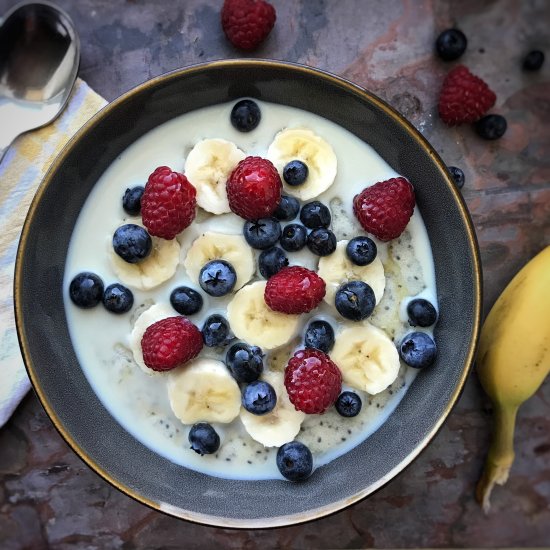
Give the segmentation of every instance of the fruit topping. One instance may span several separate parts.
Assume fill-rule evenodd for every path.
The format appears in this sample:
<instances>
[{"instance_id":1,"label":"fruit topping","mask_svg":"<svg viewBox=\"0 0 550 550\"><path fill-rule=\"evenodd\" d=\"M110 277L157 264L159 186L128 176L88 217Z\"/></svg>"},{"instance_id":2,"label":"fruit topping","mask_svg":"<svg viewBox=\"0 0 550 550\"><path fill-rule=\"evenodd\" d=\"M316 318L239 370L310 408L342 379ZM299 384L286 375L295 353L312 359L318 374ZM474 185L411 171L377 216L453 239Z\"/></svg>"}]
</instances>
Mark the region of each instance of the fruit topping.
<instances>
[{"instance_id":1,"label":"fruit topping","mask_svg":"<svg viewBox=\"0 0 550 550\"><path fill-rule=\"evenodd\" d=\"M292 160L285 165L283 169L283 178L285 182L289 185L294 186L298 186L304 184L308 176L309 170L306 164L299 160Z\"/></svg>"},{"instance_id":2,"label":"fruit topping","mask_svg":"<svg viewBox=\"0 0 550 550\"><path fill-rule=\"evenodd\" d=\"M306 348L315 348L325 353L329 353L334 345L335 341L335 337L334 330L329 322L322 320L314 320L307 326L304 338L304 344Z\"/></svg>"},{"instance_id":3,"label":"fruit topping","mask_svg":"<svg viewBox=\"0 0 550 550\"><path fill-rule=\"evenodd\" d=\"M235 287L237 277L236 272L232 265L228 262L224 260L213 260L204 265L199 274L199 283L202 289L208 294L214 297L220 297L229 294Z\"/></svg>"},{"instance_id":4,"label":"fruit topping","mask_svg":"<svg viewBox=\"0 0 550 550\"><path fill-rule=\"evenodd\" d=\"M244 99L237 102L233 107L231 111L230 120L234 128L241 132L249 132L255 129L259 124L261 120L261 111L257 103L248 99Z\"/></svg>"},{"instance_id":5,"label":"fruit topping","mask_svg":"<svg viewBox=\"0 0 550 550\"><path fill-rule=\"evenodd\" d=\"M227 352L225 361L228 369L237 382L242 383L244 382L249 383L258 379L263 371L263 355L262 351L259 347L246 344L241 342L233 344Z\"/></svg>"},{"instance_id":6,"label":"fruit topping","mask_svg":"<svg viewBox=\"0 0 550 550\"><path fill-rule=\"evenodd\" d=\"M294 219L298 214L300 209L300 205L299 201L295 198L287 195L282 195L281 200L277 208L274 213L274 216L279 220L284 221L288 221Z\"/></svg>"},{"instance_id":7,"label":"fruit topping","mask_svg":"<svg viewBox=\"0 0 550 550\"><path fill-rule=\"evenodd\" d=\"M243 228L243 234L248 244L253 248L263 250L273 247L279 239L281 235L281 226L277 219L272 217L268 218L264 218L254 221L246 221Z\"/></svg>"},{"instance_id":8,"label":"fruit topping","mask_svg":"<svg viewBox=\"0 0 550 550\"><path fill-rule=\"evenodd\" d=\"M242 396L242 404L245 409L252 414L260 416L264 415L270 412L275 408L277 401L277 396L275 391L271 385L264 381L257 380L249 384L244 388Z\"/></svg>"},{"instance_id":9,"label":"fruit topping","mask_svg":"<svg viewBox=\"0 0 550 550\"><path fill-rule=\"evenodd\" d=\"M432 303L425 299L421 298L417 298L410 301L407 306L408 321L411 326L427 327L433 325L437 320L437 312Z\"/></svg>"},{"instance_id":10,"label":"fruit topping","mask_svg":"<svg viewBox=\"0 0 550 550\"><path fill-rule=\"evenodd\" d=\"M192 315L200 311L203 305L203 299L201 294L192 288L184 286L180 286L173 290L170 295L170 302L175 311L182 315Z\"/></svg>"},{"instance_id":11,"label":"fruit topping","mask_svg":"<svg viewBox=\"0 0 550 550\"><path fill-rule=\"evenodd\" d=\"M132 308L134 301L133 293L129 289L118 283L115 283L108 286L105 290L103 296L103 306L109 311L113 313L120 314L128 312Z\"/></svg>"},{"instance_id":12,"label":"fruit topping","mask_svg":"<svg viewBox=\"0 0 550 550\"><path fill-rule=\"evenodd\" d=\"M383 181L366 188L354 198L353 203L354 213L364 230L374 235L382 241L389 241L401 235L408 223L414 211L415 201L414 188L406 178L398 177Z\"/></svg>"},{"instance_id":13,"label":"fruit topping","mask_svg":"<svg viewBox=\"0 0 550 550\"><path fill-rule=\"evenodd\" d=\"M123 196L122 203L123 208L127 214L132 216L136 216L140 214L141 210L141 200L144 190L144 186L136 186L132 188L127 188Z\"/></svg>"},{"instance_id":14,"label":"fruit topping","mask_svg":"<svg viewBox=\"0 0 550 550\"><path fill-rule=\"evenodd\" d=\"M476 122L474 126L477 134L482 138L488 140L495 140L501 138L507 130L507 121L503 116L496 114L491 114L486 116L485 116Z\"/></svg>"},{"instance_id":15,"label":"fruit topping","mask_svg":"<svg viewBox=\"0 0 550 550\"><path fill-rule=\"evenodd\" d=\"M300 442L296 441L292 441L281 446L277 452L276 461L277 466L281 474L287 479L294 482L298 482L303 481L311 475L313 468L313 458L311 452L307 446Z\"/></svg>"},{"instance_id":16,"label":"fruit topping","mask_svg":"<svg viewBox=\"0 0 550 550\"><path fill-rule=\"evenodd\" d=\"M191 449L202 456L206 454L213 454L220 448L220 437L213 427L208 423L204 422L200 422L193 425L190 430L188 436L188 440L191 445Z\"/></svg>"},{"instance_id":17,"label":"fruit topping","mask_svg":"<svg viewBox=\"0 0 550 550\"><path fill-rule=\"evenodd\" d=\"M359 321L365 319L371 315L376 304L375 294L371 287L366 283L362 281L352 281L342 285L336 293L335 300L335 305L338 312L345 318L354 321Z\"/></svg>"},{"instance_id":18,"label":"fruit topping","mask_svg":"<svg viewBox=\"0 0 550 550\"><path fill-rule=\"evenodd\" d=\"M152 247L152 240L149 234L143 227L133 224L128 224L118 227L113 236L112 242L115 253L126 262L133 264L137 263L143 260L150 254Z\"/></svg>"},{"instance_id":19,"label":"fruit topping","mask_svg":"<svg viewBox=\"0 0 550 550\"><path fill-rule=\"evenodd\" d=\"M359 236L350 240L346 246L346 255L352 263L358 266L365 266L371 264L375 259L377 255L377 247L373 240L367 237Z\"/></svg>"},{"instance_id":20,"label":"fruit topping","mask_svg":"<svg viewBox=\"0 0 550 550\"><path fill-rule=\"evenodd\" d=\"M330 225L331 219L330 211L327 206L318 201L314 201L304 205L301 210L300 217L301 222L307 227L311 229L322 227L326 228Z\"/></svg>"},{"instance_id":21,"label":"fruit topping","mask_svg":"<svg viewBox=\"0 0 550 550\"><path fill-rule=\"evenodd\" d=\"M280 240L280 244L283 249L289 252L293 252L301 250L306 245L307 239L307 229L301 224L292 223L287 225L283 228Z\"/></svg>"},{"instance_id":22,"label":"fruit topping","mask_svg":"<svg viewBox=\"0 0 550 550\"><path fill-rule=\"evenodd\" d=\"M212 314L205 321L202 328L202 333L204 345L208 347L216 347L226 345L230 339L230 329L228 321L221 315L217 314Z\"/></svg>"},{"instance_id":23,"label":"fruit topping","mask_svg":"<svg viewBox=\"0 0 550 550\"><path fill-rule=\"evenodd\" d=\"M355 392L347 391L343 391L339 396L335 403L335 407L338 413L339 414L344 417L354 417L358 415L361 410L362 406L362 402L360 397Z\"/></svg>"},{"instance_id":24,"label":"fruit topping","mask_svg":"<svg viewBox=\"0 0 550 550\"><path fill-rule=\"evenodd\" d=\"M431 366L435 360L437 352L435 343L431 337L427 334L422 332L414 332L405 336L401 342L399 348L399 354L402 360L408 365L419 369Z\"/></svg>"},{"instance_id":25,"label":"fruit topping","mask_svg":"<svg viewBox=\"0 0 550 550\"><path fill-rule=\"evenodd\" d=\"M457 187L460 189L462 188L465 182L465 177L464 172L459 168L454 166L450 166L449 165L448 170L452 177Z\"/></svg>"},{"instance_id":26,"label":"fruit topping","mask_svg":"<svg viewBox=\"0 0 550 550\"><path fill-rule=\"evenodd\" d=\"M273 247L261 253L258 261L260 274L267 280L289 264L287 257L281 248Z\"/></svg>"},{"instance_id":27,"label":"fruit topping","mask_svg":"<svg viewBox=\"0 0 550 550\"><path fill-rule=\"evenodd\" d=\"M436 51L441 58L446 61L452 61L458 59L465 52L467 45L467 39L463 32L457 29L452 28L441 32L436 41Z\"/></svg>"},{"instance_id":28,"label":"fruit topping","mask_svg":"<svg viewBox=\"0 0 550 550\"><path fill-rule=\"evenodd\" d=\"M310 232L307 239L307 247L312 253L318 256L327 256L331 254L336 250L337 242L336 237L332 231L326 228L320 227Z\"/></svg>"},{"instance_id":29,"label":"fruit topping","mask_svg":"<svg viewBox=\"0 0 550 550\"><path fill-rule=\"evenodd\" d=\"M104 285L102 279L96 274L89 272L81 272L73 278L69 286L69 296L73 303L79 307L88 309L97 306L102 300L104 292Z\"/></svg>"},{"instance_id":30,"label":"fruit topping","mask_svg":"<svg viewBox=\"0 0 550 550\"><path fill-rule=\"evenodd\" d=\"M544 53L539 50L533 50L527 54L523 61L523 69L529 71L538 71L542 66L544 62L545 58Z\"/></svg>"}]
</instances>

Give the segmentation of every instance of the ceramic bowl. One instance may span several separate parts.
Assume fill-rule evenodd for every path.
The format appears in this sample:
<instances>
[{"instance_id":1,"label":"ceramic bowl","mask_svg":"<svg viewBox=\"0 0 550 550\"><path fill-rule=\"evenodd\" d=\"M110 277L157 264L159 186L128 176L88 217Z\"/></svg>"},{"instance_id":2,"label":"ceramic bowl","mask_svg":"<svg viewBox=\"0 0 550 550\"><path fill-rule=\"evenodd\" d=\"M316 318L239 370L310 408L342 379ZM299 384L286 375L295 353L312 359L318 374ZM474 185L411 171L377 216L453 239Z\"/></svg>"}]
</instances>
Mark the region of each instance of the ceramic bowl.
<instances>
[{"instance_id":1,"label":"ceramic bowl","mask_svg":"<svg viewBox=\"0 0 550 550\"><path fill-rule=\"evenodd\" d=\"M109 104L82 128L54 162L32 204L22 234L16 264L15 295L17 326L24 359L32 384L53 423L75 452L96 472L126 494L151 507L180 518L211 525L250 528L294 524L322 517L349 506L377 490L402 470L428 445L458 398L473 359L480 320L481 288L480 262L474 231L465 204L437 153L406 119L372 94L340 78L308 67L271 61L239 60L210 63L176 71L146 82ZM69 335L62 297L63 272L71 233L84 202L103 172L123 150L151 129L186 112L245 96L287 105L316 113L342 126L372 146L397 172L407 176L415 186L417 202L426 224L434 256L440 315L435 332L439 353L435 366L420 373L388 421L362 444L317 472L305 483L297 484L281 481L240 481L219 479L185 469L152 452L126 432L103 407L80 368Z\"/></svg>"}]
</instances>

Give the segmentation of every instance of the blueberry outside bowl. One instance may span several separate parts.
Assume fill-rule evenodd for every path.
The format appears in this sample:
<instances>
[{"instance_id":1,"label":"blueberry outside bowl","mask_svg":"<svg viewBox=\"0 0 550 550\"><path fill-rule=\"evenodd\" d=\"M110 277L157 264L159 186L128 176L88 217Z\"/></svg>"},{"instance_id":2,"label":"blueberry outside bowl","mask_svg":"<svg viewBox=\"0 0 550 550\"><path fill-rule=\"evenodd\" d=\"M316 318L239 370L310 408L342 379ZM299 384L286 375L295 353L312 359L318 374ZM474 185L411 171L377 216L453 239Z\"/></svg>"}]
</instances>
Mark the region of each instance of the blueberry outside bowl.
<instances>
[{"instance_id":1,"label":"blueberry outside bowl","mask_svg":"<svg viewBox=\"0 0 550 550\"><path fill-rule=\"evenodd\" d=\"M338 77L304 66L264 60L231 60L204 64L172 72L144 83L105 107L79 131L53 163L29 210L20 241L15 274L15 305L18 335L26 367L35 390L53 423L70 446L92 469L124 493L153 508L184 519L215 526L249 528L274 527L313 520L342 509L373 493L404 469L427 445L445 420L459 396L473 359L480 323L481 293L481 268L474 230L463 200L439 156L409 122L377 97ZM389 420L361 445L315 473L308 482L297 484L281 481L239 481L218 479L186 469L160 457L133 438L111 417L92 390L79 365L70 340L62 297L63 273L70 236L80 210L94 184L114 159L141 135L172 118L199 108L245 96L288 105L316 113L347 129L371 145L395 170L412 180L432 245L441 315L435 333L440 353L434 367L420 373Z\"/></svg>"}]
</instances>

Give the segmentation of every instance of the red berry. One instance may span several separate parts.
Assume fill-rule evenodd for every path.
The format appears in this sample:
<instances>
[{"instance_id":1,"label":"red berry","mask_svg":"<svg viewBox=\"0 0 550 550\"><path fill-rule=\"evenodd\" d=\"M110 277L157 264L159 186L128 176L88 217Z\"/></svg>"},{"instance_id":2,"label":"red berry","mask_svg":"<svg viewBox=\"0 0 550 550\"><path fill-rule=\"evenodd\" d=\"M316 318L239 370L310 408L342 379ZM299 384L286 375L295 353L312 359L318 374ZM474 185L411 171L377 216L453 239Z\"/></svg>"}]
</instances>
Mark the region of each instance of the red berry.
<instances>
[{"instance_id":1,"label":"red berry","mask_svg":"<svg viewBox=\"0 0 550 550\"><path fill-rule=\"evenodd\" d=\"M452 126L464 123L472 123L478 120L495 104L496 96L483 80L471 73L465 66L459 65L450 71L444 80L439 99L439 115L446 124Z\"/></svg>"},{"instance_id":2,"label":"red berry","mask_svg":"<svg viewBox=\"0 0 550 550\"><path fill-rule=\"evenodd\" d=\"M274 26L276 18L276 12L272 5L263 0L225 0L221 13L221 17L222 27L227 37L234 46L243 50L254 50L268 35Z\"/></svg>"},{"instance_id":3,"label":"red berry","mask_svg":"<svg viewBox=\"0 0 550 550\"><path fill-rule=\"evenodd\" d=\"M174 316L158 321L147 328L141 340L142 353L146 366L156 371L167 371L185 363L197 356L203 347L202 333L193 323L183 316Z\"/></svg>"},{"instance_id":4,"label":"red berry","mask_svg":"<svg viewBox=\"0 0 550 550\"><path fill-rule=\"evenodd\" d=\"M195 216L196 202L196 190L182 173L175 172L165 166L160 166L149 177L141 201L141 211L143 223L150 234L165 239L172 239L192 223Z\"/></svg>"},{"instance_id":5,"label":"red berry","mask_svg":"<svg viewBox=\"0 0 550 550\"><path fill-rule=\"evenodd\" d=\"M264 299L266 303L272 310L288 314L296 314L307 313L319 305L325 295L326 287L324 280L311 270L298 266L293 266L284 268L270 278L266 285L264 293Z\"/></svg>"},{"instance_id":6,"label":"red berry","mask_svg":"<svg viewBox=\"0 0 550 550\"><path fill-rule=\"evenodd\" d=\"M281 199L282 182L278 172L274 166L269 160L258 157L247 157L240 162L231 174L226 185L227 194L230 208L236 214L247 220L255 220L272 216Z\"/></svg>"},{"instance_id":7,"label":"red berry","mask_svg":"<svg viewBox=\"0 0 550 550\"><path fill-rule=\"evenodd\" d=\"M321 414L334 404L341 391L342 378L341 373L336 364L322 351L315 349L298 350L290 360L285 370L284 382L289 398L295 409L308 414Z\"/></svg>"},{"instance_id":8,"label":"red berry","mask_svg":"<svg viewBox=\"0 0 550 550\"><path fill-rule=\"evenodd\" d=\"M401 235L408 223L414 211L415 199L414 188L404 176L383 181L366 188L359 194L355 196L353 203L354 212L364 230L374 235L382 241L388 241Z\"/></svg>"}]
</instances>

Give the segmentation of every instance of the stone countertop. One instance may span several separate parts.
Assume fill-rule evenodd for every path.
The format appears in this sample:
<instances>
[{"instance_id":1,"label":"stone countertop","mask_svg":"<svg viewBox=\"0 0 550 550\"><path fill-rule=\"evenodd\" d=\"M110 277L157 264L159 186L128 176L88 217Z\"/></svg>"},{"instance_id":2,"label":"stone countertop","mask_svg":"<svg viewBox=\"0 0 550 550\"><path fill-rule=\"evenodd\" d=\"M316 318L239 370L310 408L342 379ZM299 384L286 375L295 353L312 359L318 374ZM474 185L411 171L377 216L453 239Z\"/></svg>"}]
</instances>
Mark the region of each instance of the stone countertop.
<instances>
[{"instance_id":1,"label":"stone countertop","mask_svg":"<svg viewBox=\"0 0 550 550\"><path fill-rule=\"evenodd\" d=\"M375 92L403 113L426 136L447 163L461 167L467 175L463 193L473 217L481 250L485 284L485 308L489 307L516 271L550 240L550 59L539 73L521 72L521 58L532 48L544 49L550 57L550 4L544 1L498 0L431 1L409 0L364 1L358 0L272 0L277 10L277 25L268 40L253 56L306 63L339 74ZM82 463L58 435L33 394L29 395L0 433L0 548L5 550L29 548L81 549L148 548L298 548L550 546L550 378L521 410L516 433L517 457L507 486L494 490L492 514L484 516L472 497L490 434L490 407L473 373L456 408L432 443L409 468L372 497L335 515L304 525L275 530L237 531L206 527L183 522L151 510L112 488ZM204 61L242 56L227 43L219 24L220 0L161 1L55 0L75 19L82 42L81 76L109 101L145 80L169 70ZM482 141L467 127L449 129L440 122L435 108L441 80L450 66L433 56L433 42L438 32L455 24L463 30L470 42L462 61L488 82L498 95L496 111L506 116L510 128L498 142ZM15 3L10 0L0 0L0 14Z\"/></svg>"}]
</instances>

